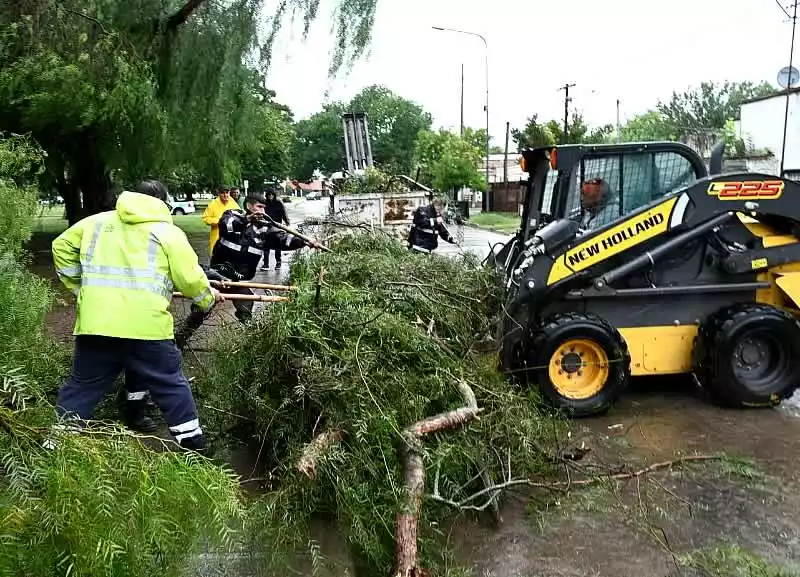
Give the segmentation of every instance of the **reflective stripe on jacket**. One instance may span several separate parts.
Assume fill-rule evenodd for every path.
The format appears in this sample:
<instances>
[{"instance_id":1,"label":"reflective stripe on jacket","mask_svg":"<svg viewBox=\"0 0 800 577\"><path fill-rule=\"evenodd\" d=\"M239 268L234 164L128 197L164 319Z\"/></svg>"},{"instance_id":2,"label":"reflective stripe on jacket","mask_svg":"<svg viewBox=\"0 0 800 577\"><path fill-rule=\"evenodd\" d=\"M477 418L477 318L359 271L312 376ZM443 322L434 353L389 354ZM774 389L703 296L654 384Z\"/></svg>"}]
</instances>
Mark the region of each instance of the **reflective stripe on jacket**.
<instances>
[{"instance_id":1,"label":"reflective stripe on jacket","mask_svg":"<svg viewBox=\"0 0 800 577\"><path fill-rule=\"evenodd\" d=\"M228 210L241 210L236 201L229 197L228 203L223 204L218 196L209 204L203 213L202 217L204 222L211 227L209 239L209 256L212 255L214 246L219 238L219 221L222 215Z\"/></svg>"},{"instance_id":2,"label":"reflective stripe on jacket","mask_svg":"<svg viewBox=\"0 0 800 577\"><path fill-rule=\"evenodd\" d=\"M56 271L63 284L78 296L78 308L74 335L95 335L146 340L165 340L173 338L173 318L169 311L173 288L180 291L205 311L210 309L214 301L208 280L185 234L172 223L172 217L166 204L156 198L132 192L123 192L117 201L116 210L100 213L81 220L55 239L52 248Z\"/></svg>"}]
</instances>

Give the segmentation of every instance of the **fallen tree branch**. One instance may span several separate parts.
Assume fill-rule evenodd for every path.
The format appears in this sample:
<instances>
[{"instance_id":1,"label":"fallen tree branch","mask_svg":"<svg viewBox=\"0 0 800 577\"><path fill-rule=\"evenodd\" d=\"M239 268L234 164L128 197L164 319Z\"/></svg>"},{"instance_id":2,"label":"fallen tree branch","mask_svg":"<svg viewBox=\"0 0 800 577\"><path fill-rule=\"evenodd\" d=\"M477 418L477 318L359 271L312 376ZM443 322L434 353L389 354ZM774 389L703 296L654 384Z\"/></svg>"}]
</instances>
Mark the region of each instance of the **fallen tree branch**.
<instances>
[{"instance_id":1,"label":"fallen tree branch","mask_svg":"<svg viewBox=\"0 0 800 577\"><path fill-rule=\"evenodd\" d=\"M396 523L396 564L395 577L413 577L421 573L418 563L418 523L424 489L425 477L422 440L425 435L455 428L477 418L482 409L478 408L474 392L466 382L458 381L457 385L465 403L463 407L424 419L404 429L401 436L404 442L404 454L403 458L405 498L403 509L398 512Z\"/></svg>"},{"instance_id":2,"label":"fallen tree branch","mask_svg":"<svg viewBox=\"0 0 800 577\"><path fill-rule=\"evenodd\" d=\"M455 501L441 496L438 485L438 467L433 492L427 496L436 501L461 510L482 511L492 505L498 494L504 490L517 486L524 486L566 492L572 487L578 487L591 485L606 481L613 481L635 479L666 468L691 462L706 461L724 459L722 455L694 455L657 463L639 470L628 472L623 472L606 475L601 475L587 479L562 481L551 483L536 482L529 479L512 479L510 472L510 462L508 473L505 481L485 488L459 501ZM490 495L487 501L481 505L469 504L487 494Z\"/></svg>"},{"instance_id":3,"label":"fallen tree branch","mask_svg":"<svg viewBox=\"0 0 800 577\"><path fill-rule=\"evenodd\" d=\"M329 451L333 445L342 440L342 431L338 430L327 430L313 438L311 442L306 445L297 464L297 469L309 478L316 479L316 467L317 461Z\"/></svg>"}]
</instances>

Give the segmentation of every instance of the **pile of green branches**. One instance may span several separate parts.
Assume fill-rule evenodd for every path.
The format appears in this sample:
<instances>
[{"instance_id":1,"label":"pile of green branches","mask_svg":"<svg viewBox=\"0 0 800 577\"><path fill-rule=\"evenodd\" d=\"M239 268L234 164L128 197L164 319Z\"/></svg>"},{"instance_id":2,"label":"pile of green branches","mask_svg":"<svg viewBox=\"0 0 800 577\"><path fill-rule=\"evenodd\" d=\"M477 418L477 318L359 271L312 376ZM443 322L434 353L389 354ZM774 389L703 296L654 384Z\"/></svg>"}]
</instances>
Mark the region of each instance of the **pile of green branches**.
<instances>
[{"instance_id":1,"label":"pile of green branches","mask_svg":"<svg viewBox=\"0 0 800 577\"><path fill-rule=\"evenodd\" d=\"M0 528L0 575L61 576L65 575L124 576L180 575L202 544L229 551L234 542L236 523L242 512L237 480L229 473L192 454L152 450L119 429L110 427L94 428L89 434L75 434L53 428L53 409L21 372L0 366Z\"/></svg>"},{"instance_id":2,"label":"pile of green branches","mask_svg":"<svg viewBox=\"0 0 800 577\"><path fill-rule=\"evenodd\" d=\"M255 504L252 549L266 553L269 561L278 566L309 541L309 522L318 515L333 518L349 541L354 562L370 575L388 574L393 566L395 518L403 502L401 431L416 421L465 405L457 386L460 381L471 386L483 411L480 418L462 430L434 435L426 439L424 459L429 493L437 476L441 498L460 503L485 487L480 471L487 471L492 483L502 482L510 472L516 477L546 476L552 472L547 453L560 429L559 423L541 412L537 393L510 385L496 367L496 355L486 350L500 303L500 291L495 278L471 253L454 258L414 253L384 234L363 232L341 238L330 253L299 255L292 266L291 280L299 289L288 302L271 306L249 326L232 329L218 340L208 372L198 390L207 428L223 432L252 446L264 468L270 491ZM422 562L430 566L442 557L443 545L439 529L459 508L429 498L424 504L420 527ZM342 440L316 452L313 475L303 474L296 465L312 440L327 431L338 431ZM485 494L464 504L479 507L486 501Z\"/></svg>"}]
</instances>

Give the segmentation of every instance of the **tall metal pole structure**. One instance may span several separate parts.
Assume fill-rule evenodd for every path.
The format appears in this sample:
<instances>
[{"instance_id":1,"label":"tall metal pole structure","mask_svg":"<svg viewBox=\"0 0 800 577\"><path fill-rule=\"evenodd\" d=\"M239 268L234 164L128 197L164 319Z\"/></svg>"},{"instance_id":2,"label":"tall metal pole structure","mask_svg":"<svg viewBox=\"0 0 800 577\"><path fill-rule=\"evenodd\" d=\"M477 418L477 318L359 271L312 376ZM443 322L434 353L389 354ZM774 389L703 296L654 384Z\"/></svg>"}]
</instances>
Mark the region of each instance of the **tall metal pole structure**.
<instances>
[{"instance_id":1,"label":"tall metal pole structure","mask_svg":"<svg viewBox=\"0 0 800 577\"><path fill-rule=\"evenodd\" d=\"M570 103L569 90L570 88L575 86L575 83L567 83L558 90L565 90L565 99L564 122L563 131L562 144L566 144L568 141L568 132L569 110L569 101Z\"/></svg>"},{"instance_id":2,"label":"tall metal pole structure","mask_svg":"<svg viewBox=\"0 0 800 577\"><path fill-rule=\"evenodd\" d=\"M783 178L784 174L785 155L788 120L790 100L792 85L792 71L795 34L797 19L797 13L798 1L793 2L792 29L789 60L789 81L786 90L786 98L783 133L781 158L780 169L780 177Z\"/></svg>"},{"instance_id":3,"label":"tall metal pole structure","mask_svg":"<svg viewBox=\"0 0 800 577\"><path fill-rule=\"evenodd\" d=\"M620 113L620 100L618 97L616 100L616 141L618 144L621 140L621 136Z\"/></svg>"},{"instance_id":4,"label":"tall metal pole structure","mask_svg":"<svg viewBox=\"0 0 800 577\"><path fill-rule=\"evenodd\" d=\"M460 108L460 136L464 137L463 136L464 128L464 65L462 62L461 69L461 85Z\"/></svg>"},{"instance_id":5,"label":"tall metal pole structure","mask_svg":"<svg viewBox=\"0 0 800 577\"><path fill-rule=\"evenodd\" d=\"M480 38L484 44L485 50L485 82L486 86L485 93L485 105L484 107L486 119L486 134L485 157L485 165L487 192L483 196L483 204L482 209L487 212L490 208L489 203L489 191L490 187L489 168L489 152L490 148L489 143L489 72L488 49L488 43L485 37L478 33L448 28L443 27L433 26L433 29L439 31L446 31L474 36Z\"/></svg>"}]
</instances>

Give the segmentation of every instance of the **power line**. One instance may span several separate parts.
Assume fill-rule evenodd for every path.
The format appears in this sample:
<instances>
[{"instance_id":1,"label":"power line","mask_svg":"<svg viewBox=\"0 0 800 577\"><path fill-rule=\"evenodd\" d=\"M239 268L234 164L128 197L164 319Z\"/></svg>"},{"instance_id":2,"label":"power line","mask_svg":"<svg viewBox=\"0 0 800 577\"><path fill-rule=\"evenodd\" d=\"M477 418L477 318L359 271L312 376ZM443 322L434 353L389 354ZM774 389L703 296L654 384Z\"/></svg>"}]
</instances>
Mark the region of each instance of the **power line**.
<instances>
[{"instance_id":1,"label":"power line","mask_svg":"<svg viewBox=\"0 0 800 577\"><path fill-rule=\"evenodd\" d=\"M775 0L776 3L781 10L786 16L786 17L791 19L792 18L790 14L789 14L781 3L780 0Z\"/></svg>"},{"instance_id":2,"label":"power line","mask_svg":"<svg viewBox=\"0 0 800 577\"><path fill-rule=\"evenodd\" d=\"M782 148L780 166L780 176L782 179L784 175L785 157L787 132L788 124L790 96L791 93L793 73L793 57L797 19L798 0L793 1L793 15L791 16L792 24L792 30L788 69L789 73L789 77L787 82L786 95L786 99L783 130Z\"/></svg>"}]
</instances>

